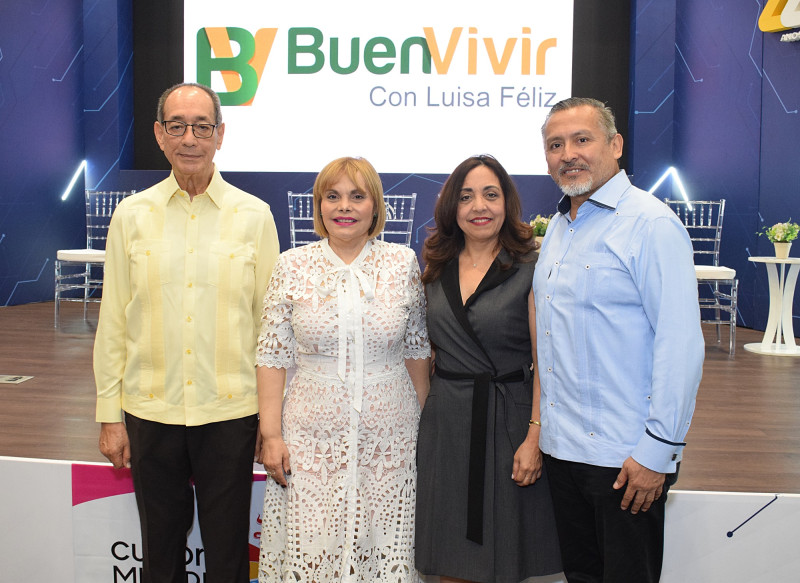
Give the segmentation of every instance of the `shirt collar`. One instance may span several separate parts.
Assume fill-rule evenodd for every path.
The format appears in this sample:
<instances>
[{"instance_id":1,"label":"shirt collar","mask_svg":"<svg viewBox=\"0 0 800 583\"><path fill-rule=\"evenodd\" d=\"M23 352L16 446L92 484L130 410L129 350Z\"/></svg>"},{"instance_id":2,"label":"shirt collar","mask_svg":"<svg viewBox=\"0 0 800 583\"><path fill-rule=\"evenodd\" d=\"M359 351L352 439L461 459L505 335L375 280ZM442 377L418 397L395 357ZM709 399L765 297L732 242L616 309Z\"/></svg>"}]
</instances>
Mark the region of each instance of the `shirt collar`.
<instances>
[{"instance_id":1,"label":"shirt collar","mask_svg":"<svg viewBox=\"0 0 800 583\"><path fill-rule=\"evenodd\" d=\"M596 206L612 210L616 208L624 192L629 188L631 184L627 176L623 170L620 170L589 198L588 201ZM570 206L570 198L565 194L559 201L557 208L562 215L569 216Z\"/></svg>"},{"instance_id":2,"label":"shirt collar","mask_svg":"<svg viewBox=\"0 0 800 583\"><path fill-rule=\"evenodd\" d=\"M205 193L218 208L222 207L224 201L225 185L223 180L215 164L211 181L206 189ZM164 186L161 193L163 197L162 203L166 205L171 198L182 191L172 171L169 176L163 184Z\"/></svg>"}]
</instances>

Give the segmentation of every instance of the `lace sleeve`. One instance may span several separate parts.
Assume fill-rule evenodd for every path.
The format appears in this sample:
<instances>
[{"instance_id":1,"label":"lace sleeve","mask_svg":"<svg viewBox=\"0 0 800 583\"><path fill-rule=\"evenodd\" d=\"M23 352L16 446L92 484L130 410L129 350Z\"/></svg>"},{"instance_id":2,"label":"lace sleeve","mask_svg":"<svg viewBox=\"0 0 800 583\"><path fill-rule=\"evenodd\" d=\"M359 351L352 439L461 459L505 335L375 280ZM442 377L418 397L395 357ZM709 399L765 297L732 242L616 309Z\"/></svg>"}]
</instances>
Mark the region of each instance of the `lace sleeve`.
<instances>
[{"instance_id":1,"label":"lace sleeve","mask_svg":"<svg viewBox=\"0 0 800 583\"><path fill-rule=\"evenodd\" d=\"M294 365L296 344L292 324L292 304L287 292L285 284L292 275L288 272L285 255L281 255L275 266L265 295L260 334L258 340L256 356L256 365L274 368L290 368Z\"/></svg>"},{"instance_id":2,"label":"lace sleeve","mask_svg":"<svg viewBox=\"0 0 800 583\"><path fill-rule=\"evenodd\" d=\"M404 358L421 359L429 357L431 353L426 321L426 301L419 266L416 257L413 253L409 263L407 292L409 296L409 315L405 337Z\"/></svg>"}]
</instances>

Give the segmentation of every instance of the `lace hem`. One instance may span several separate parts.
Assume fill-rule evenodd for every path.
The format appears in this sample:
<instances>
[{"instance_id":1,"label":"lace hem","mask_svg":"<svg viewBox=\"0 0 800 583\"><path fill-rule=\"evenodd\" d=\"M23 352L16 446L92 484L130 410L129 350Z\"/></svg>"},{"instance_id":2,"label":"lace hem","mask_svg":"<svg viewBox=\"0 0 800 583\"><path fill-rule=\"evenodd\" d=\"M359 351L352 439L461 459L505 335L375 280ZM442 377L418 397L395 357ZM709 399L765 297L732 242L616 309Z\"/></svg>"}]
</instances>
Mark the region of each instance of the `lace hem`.
<instances>
[{"instance_id":1,"label":"lace hem","mask_svg":"<svg viewBox=\"0 0 800 583\"><path fill-rule=\"evenodd\" d=\"M409 359L418 360L428 358L431 356L431 351L429 347L417 350L407 350L404 354L404 359Z\"/></svg>"}]
</instances>

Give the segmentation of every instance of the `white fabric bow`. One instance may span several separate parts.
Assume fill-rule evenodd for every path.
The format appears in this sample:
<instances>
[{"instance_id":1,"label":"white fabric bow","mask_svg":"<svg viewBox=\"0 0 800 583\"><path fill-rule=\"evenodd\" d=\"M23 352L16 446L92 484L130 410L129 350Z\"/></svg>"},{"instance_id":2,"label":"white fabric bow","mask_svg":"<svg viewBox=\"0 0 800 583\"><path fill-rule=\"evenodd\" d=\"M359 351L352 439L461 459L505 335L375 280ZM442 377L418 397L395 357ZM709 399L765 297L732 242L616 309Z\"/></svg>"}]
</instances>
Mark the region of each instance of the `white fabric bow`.
<instances>
[{"instance_id":1,"label":"white fabric bow","mask_svg":"<svg viewBox=\"0 0 800 583\"><path fill-rule=\"evenodd\" d=\"M360 260L362 254L350 264L342 264L319 278L335 283L338 293L338 364L337 375L344 384L353 390L353 407L357 412L361 413L364 382L364 341L363 320L361 308L361 294L367 301L375 298L374 283L361 267ZM317 293L322 297L330 296L333 290L324 286L318 281L315 286ZM353 346L350 371L347 367L349 339Z\"/></svg>"}]
</instances>

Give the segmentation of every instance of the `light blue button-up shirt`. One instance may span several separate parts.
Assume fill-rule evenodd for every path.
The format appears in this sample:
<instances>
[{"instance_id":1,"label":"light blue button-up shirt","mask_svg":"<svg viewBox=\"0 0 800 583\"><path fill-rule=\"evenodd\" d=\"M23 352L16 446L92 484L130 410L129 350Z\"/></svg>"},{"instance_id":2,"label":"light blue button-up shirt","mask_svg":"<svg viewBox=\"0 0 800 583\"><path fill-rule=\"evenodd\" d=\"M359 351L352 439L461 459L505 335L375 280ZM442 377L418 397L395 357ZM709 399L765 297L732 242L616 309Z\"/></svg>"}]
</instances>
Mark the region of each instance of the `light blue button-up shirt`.
<instances>
[{"instance_id":1,"label":"light blue button-up shirt","mask_svg":"<svg viewBox=\"0 0 800 583\"><path fill-rule=\"evenodd\" d=\"M538 361L541 384L541 450L559 459L607 467L620 467L629 455L649 469L664 473L674 472L681 456L701 377L704 351L691 243L685 229L671 210L655 197L633 186L622 170L581 205L574 221L569 218L570 199L563 197L547 231L533 278L536 312Z\"/></svg>"}]
</instances>

